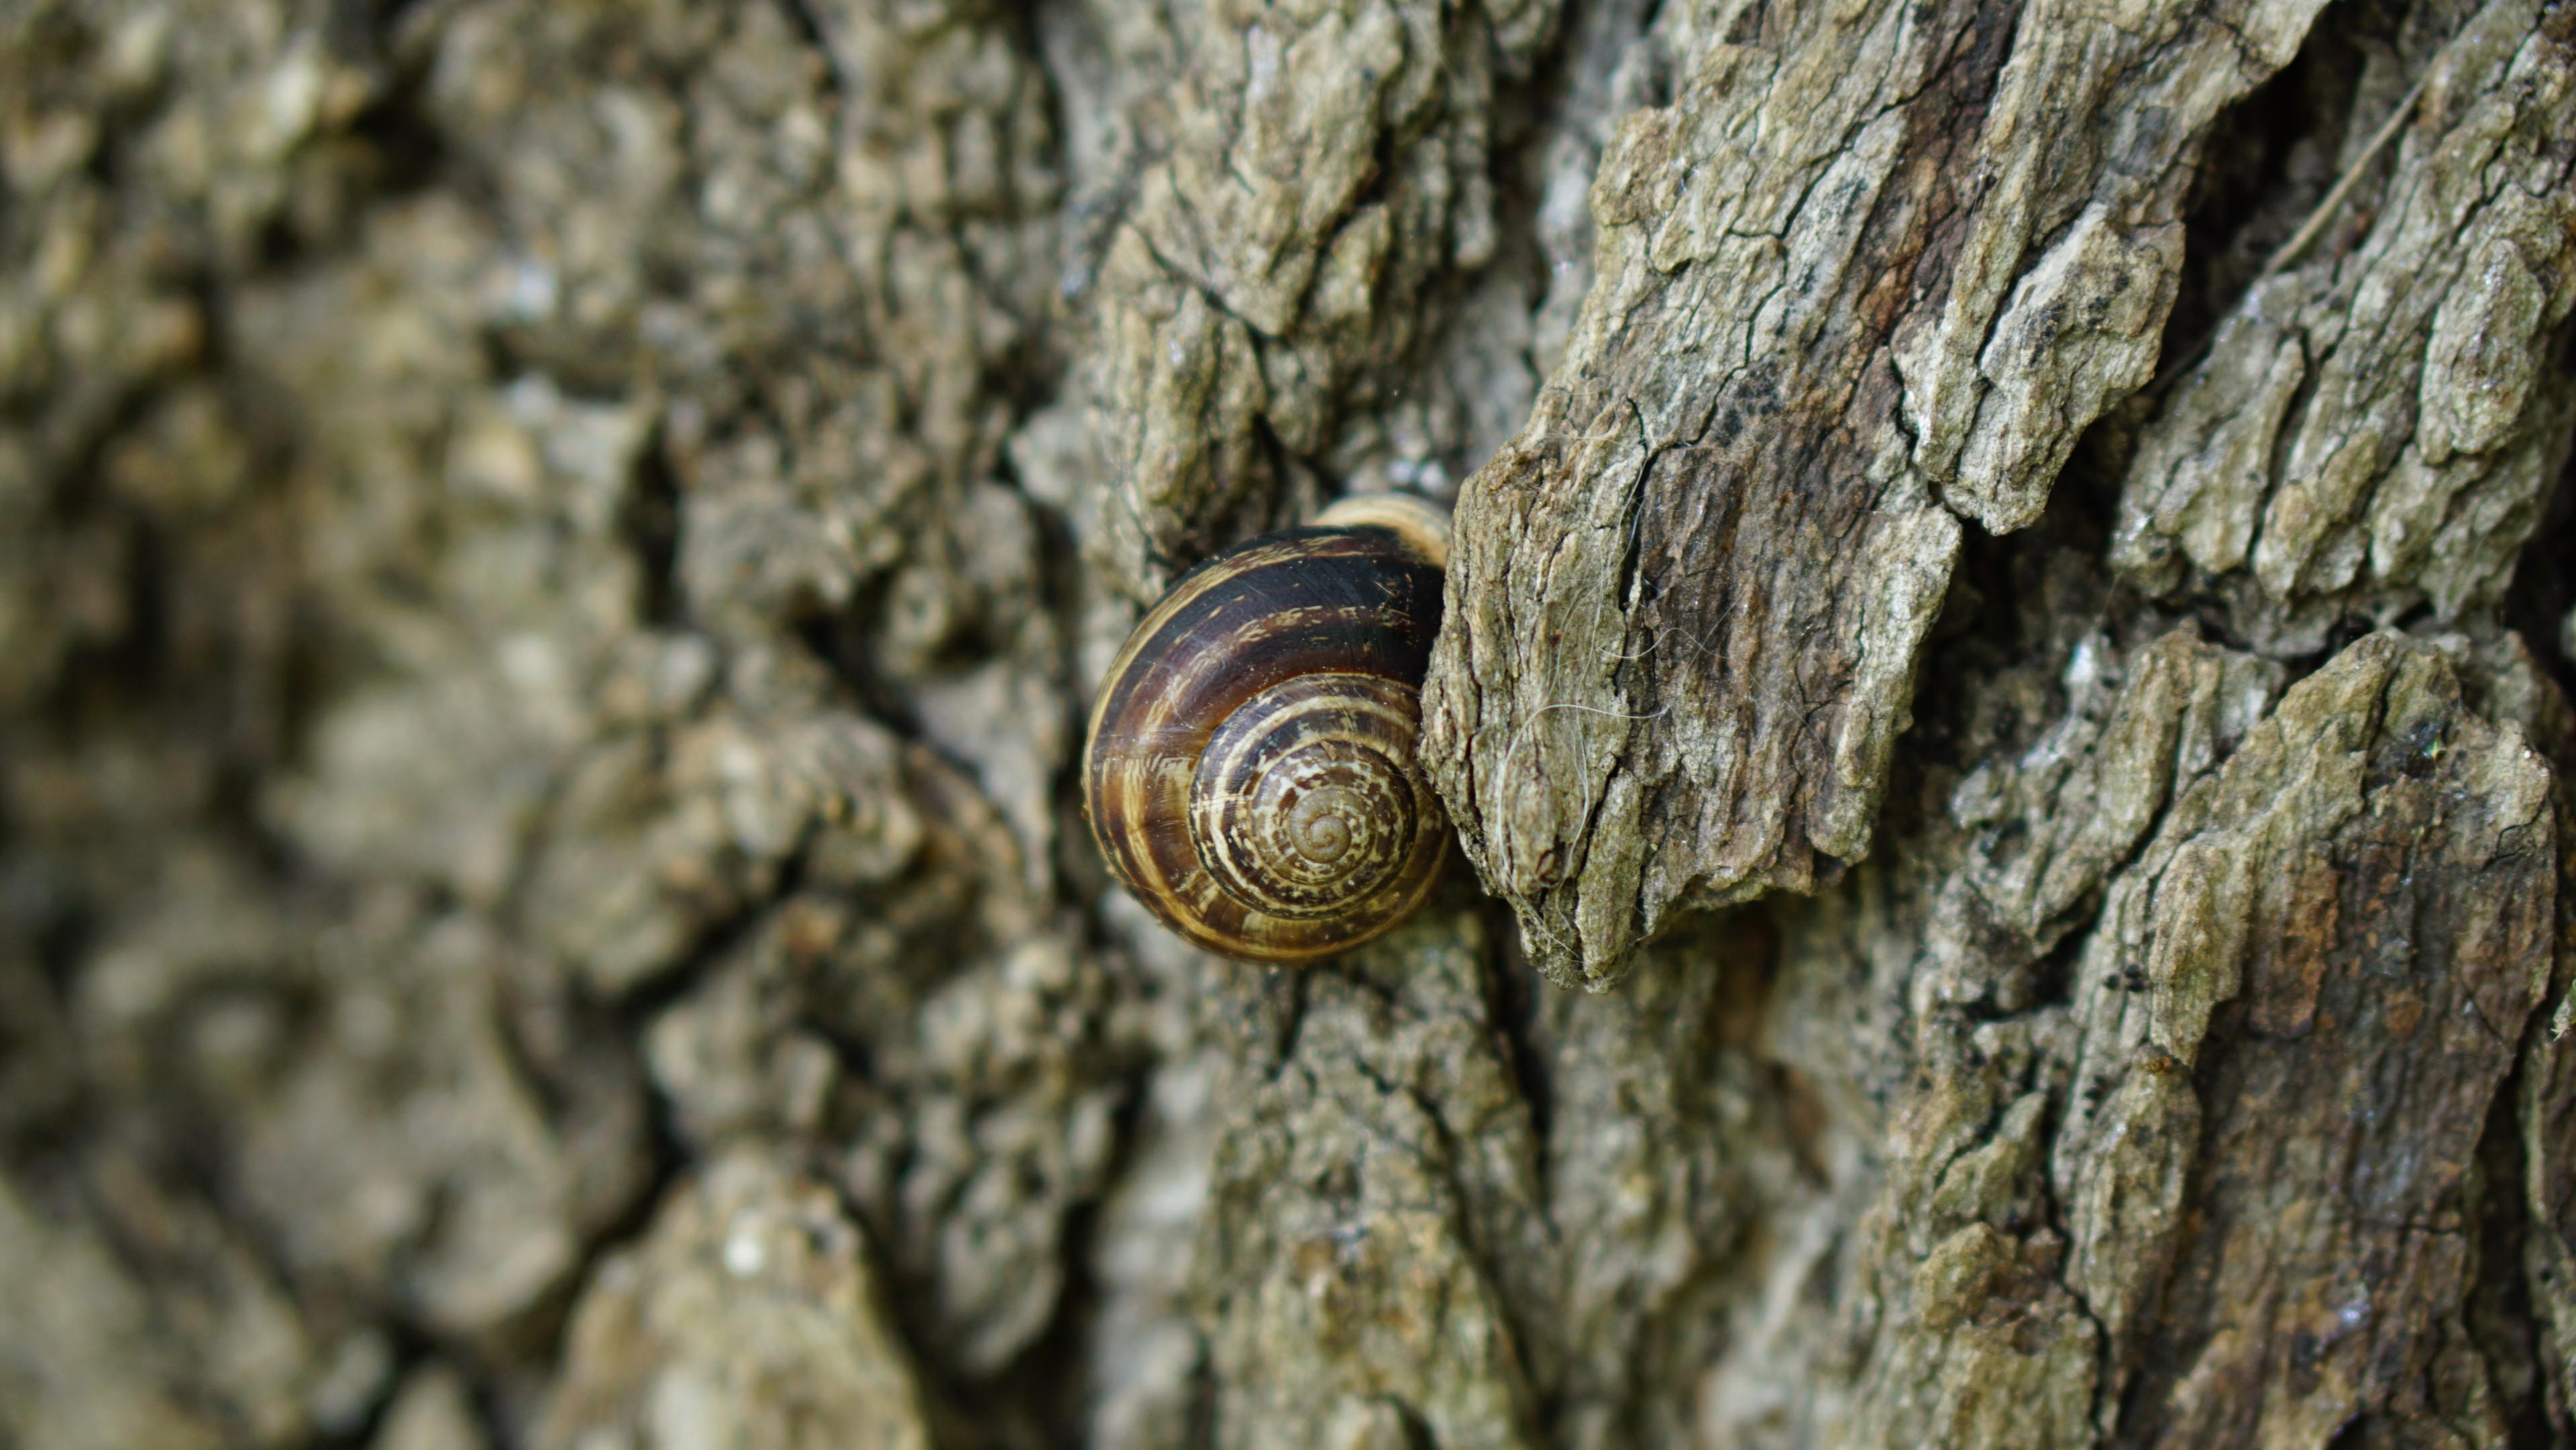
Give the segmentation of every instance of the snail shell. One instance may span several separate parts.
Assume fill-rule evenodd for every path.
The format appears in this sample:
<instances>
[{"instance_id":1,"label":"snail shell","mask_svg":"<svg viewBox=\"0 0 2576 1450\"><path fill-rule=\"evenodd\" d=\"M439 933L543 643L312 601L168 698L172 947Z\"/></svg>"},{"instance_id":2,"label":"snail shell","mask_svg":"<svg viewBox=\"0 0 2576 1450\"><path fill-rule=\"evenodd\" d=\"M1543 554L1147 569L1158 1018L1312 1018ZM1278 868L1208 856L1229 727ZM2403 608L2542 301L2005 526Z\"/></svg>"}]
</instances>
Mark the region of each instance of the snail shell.
<instances>
[{"instance_id":1,"label":"snail shell","mask_svg":"<svg viewBox=\"0 0 2576 1450\"><path fill-rule=\"evenodd\" d=\"M1110 869L1166 924L1196 945L1250 962L1298 961L1346 949L1396 924L1428 897L1447 855L1449 824L1417 758L1421 685L1440 620L1449 520L1438 507L1406 496L1365 496L1333 505L1310 526L1261 537L1215 556L1179 580L1142 621L1110 669L1093 712L1083 771L1086 813Z\"/></svg>"}]
</instances>

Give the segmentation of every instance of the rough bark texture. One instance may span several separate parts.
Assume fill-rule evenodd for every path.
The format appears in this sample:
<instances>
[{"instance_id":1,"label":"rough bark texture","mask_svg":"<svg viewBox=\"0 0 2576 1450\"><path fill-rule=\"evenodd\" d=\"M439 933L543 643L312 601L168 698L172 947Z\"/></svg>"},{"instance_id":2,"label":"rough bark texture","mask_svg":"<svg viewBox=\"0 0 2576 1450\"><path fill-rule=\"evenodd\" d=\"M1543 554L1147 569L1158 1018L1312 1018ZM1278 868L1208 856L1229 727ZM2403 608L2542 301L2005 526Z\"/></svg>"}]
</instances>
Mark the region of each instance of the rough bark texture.
<instances>
[{"instance_id":1,"label":"rough bark texture","mask_svg":"<svg viewBox=\"0 0 2576 1450\"><path fill-rule=\"evenodd\" d=\"M1329 0L1294 5L958 0L0 0L0 1447L1530 1447L2544 1447L2576 1439L2576 228L2576 9L2528 0L2136 0L2131 5ZM1459 535L1427 710L1434 769L1471 861L1415 923L1316 969L1265 973L1193 954L1107 885L1073 804L1080 710L1143 600L1205 552L1351 490L1457 495Z\"/></svg>"},{"instance_id":2,"label":"rough bark texture","mask_svg":"<svg viewBox=\"0 0 2576 1450\"><path fill-rule=\"evenodd\" d=\"M1674 101L1626 120L1594 186L1601 266L1564 360L1520 434L1469 482L1429 725L1432 758L1484 880L1513 904L1550 979L1605 987L1677 908L1815 887L1867 852L1930 626L1941 608L1965 524L2006 533L2038 518L2083 429L2150 381L2185 258L2185 196L2213 118L2292 58L2317 6L2181 3L2117 14L1890 5L1714 11L1677 58ZM2429 599L2446 620L2499 592L2568 432L2558 330L2572 302L2569 58L2526 4L2479 9L2424 58L2426 100L2375 188L2343 201L2374 224L2235 299L2207 356L2139 431L2114 562L2151 590L2172 591L2176 544L2207 577L2252 568L2236 627L2282 648L2297 626Z\"/></svg>"}]
</instances>

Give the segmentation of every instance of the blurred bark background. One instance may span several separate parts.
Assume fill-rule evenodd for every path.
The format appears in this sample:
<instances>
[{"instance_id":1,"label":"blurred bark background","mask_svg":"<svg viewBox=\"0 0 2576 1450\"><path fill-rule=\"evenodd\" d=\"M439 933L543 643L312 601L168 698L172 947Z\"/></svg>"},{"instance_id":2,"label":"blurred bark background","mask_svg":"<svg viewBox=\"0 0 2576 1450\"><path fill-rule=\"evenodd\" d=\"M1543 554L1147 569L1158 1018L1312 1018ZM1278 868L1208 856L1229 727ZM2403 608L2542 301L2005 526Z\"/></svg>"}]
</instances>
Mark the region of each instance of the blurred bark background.
<instances>
[{"instance_id":1,"label":"blurred bark background","mask_svg":"<svg viewBox=\"0 0 2576 1450\"><path fill-rule=\"evenodd\" d=\"M2576 1432L2576 489L2576 7L2525 0L1670 0L705 0L0 0L0 1447L649 1447L2540 1447ZM1460 545L1429 702L1432 760L1471 860L1420 921L1339 963L1273 974L1186 952L1106 886L1069 789L1083 703L1141 603L1196 557L1347 491L1458 496Z\"/></svg>"}]
</instances>

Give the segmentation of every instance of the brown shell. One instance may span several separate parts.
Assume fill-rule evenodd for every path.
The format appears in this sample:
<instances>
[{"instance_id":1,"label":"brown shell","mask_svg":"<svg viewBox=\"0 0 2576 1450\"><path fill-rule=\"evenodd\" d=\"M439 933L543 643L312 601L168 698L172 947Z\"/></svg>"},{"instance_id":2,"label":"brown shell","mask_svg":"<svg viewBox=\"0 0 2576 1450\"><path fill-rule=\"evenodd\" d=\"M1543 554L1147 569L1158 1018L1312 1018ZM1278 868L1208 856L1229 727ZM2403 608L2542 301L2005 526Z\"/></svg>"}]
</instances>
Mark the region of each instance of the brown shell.
<instances>
[{"instance_id":1,"label":"brown shell","mask_svg":"<svg viewBox=\"0 0 2576 1450\"><path fill-rule=\"evenodd\" d=\"M1442 573L1415 530L1370 524L1303 528L1263 537L1216 556L1180 580L1143 620L1109 672L1094 710L1083 770L1086 809L1105 860L1136 897L1193 944L1252 962L1292 962L1340 951L1387 929L1422 904L1446 859L1449 825L1416 757L1420 687L1441 615Z\"/></svg>"}]
</instances>

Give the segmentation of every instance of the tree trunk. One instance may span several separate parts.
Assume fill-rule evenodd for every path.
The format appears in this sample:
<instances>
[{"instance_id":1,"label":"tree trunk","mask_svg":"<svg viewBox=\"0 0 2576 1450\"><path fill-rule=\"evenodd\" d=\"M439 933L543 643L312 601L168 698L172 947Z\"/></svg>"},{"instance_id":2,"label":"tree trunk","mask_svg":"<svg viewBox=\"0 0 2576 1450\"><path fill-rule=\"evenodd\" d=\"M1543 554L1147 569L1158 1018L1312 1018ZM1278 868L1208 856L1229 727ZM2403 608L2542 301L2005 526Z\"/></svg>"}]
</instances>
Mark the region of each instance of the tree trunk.
<instances>
[{"instance_id":1,"label":"tree trunk","mask_svg":"<svg viewBox=\"0 0 2576 1450\"><path fill-rule=\"evenodd\" d=\"M2576 246L2576 8L2530 0L2141 0L2117 10L1973 0L1379 0L1195 7L1106 0L0 0L0 1299L0 1446L1515 1448L2540 1446L2576 1443ZM1458 534L1425 704L1425 754L1469 864L1395 934L1311 969L1245 968L1186 949L1110 884L1076 806L1082 709L1143 604L1192 561L1343 493L1454 496Z\"/></svg>"}]
</instances>

